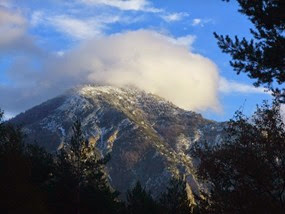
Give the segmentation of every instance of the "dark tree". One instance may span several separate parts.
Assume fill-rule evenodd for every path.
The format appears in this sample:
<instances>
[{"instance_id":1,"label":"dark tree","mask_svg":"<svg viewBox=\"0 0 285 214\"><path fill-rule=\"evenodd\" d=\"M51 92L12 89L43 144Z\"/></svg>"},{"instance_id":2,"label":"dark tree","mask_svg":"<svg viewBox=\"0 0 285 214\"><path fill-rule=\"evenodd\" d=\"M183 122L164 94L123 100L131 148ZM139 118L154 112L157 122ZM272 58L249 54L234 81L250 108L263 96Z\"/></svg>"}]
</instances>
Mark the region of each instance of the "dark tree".
<instances>
[{"instance_id":1,"label":"dark tree","mask_svg":"<svg viewBox=\"0 0 285 214\"><path fill-rule=\"evenodd\" d=\"M214 34L218 41L218 44L224 53L231 55L232 59L230 63L238 75L242 72L246 73L251 78L257 81L253 84L256 86L264 85L275 92L277 96L284 89L285 77L285 12L285 0L237 0L240 7L239 12L247 16L254 26L254 29L249 29L253 37L252 39L240 38L237 37L231 38L227 35L225 36L214 33Z\"/></svg>"},{"instance_id":2,"label":"dark tree","mask_svg":"<svg viewBox=\"0 0 285 214\"><path fill-rule=\"evenodd\" d=\"M128 213L135 214L155 213L159 213L159 206L157 202L155 202L151 195L151 193L146 191L141 185L139 182L137 182L134 188L130 191L128 191L127 196L127 205Z\"/></svg>"},{"instance_id":3,"label":"dark tree","mask_svg":"<svg viewBox=\"0 0 285 214\"><path fill-rule=\"evenodd\" d=\"M84 139L81 129L81 125L78 120L73 127L73 135L69 143L64 146L57 154L52 155L36 145L24 144L24 136L20 129L3 122L2 118L3 114L0 110L0 207L1 213L72 213L98 213L102 214L107 213L122 213L124 210L124 204L118 201L118 193L110 187L105 169L105 165L109 159L109 156L102 158L95 146Z\"/></svg>"},{"instance_id":4,"label":"dark tree","mask_svg":"<svg viewBox=\"0 0 285 214\"><path fill-rule=\"evenodd\" d=\"M235 118L229 122L226 131L227 135L220 144L212 146L211 142L202 144L196 144L192 152L194 156L200 160L197 173L201 181L203 181L208 191L203 192L206 200L200 200L200 209L205 213L284 213L285 207L285 126L282 118L280 114L280 107L277 101L271 106L266 103L261 107L258 107L253 117L247 118L240 113L242 112L237 112Z\"/></svg>"},{"instance_id":5,"label":"dark tree","mask_svg":"<svg viewBox=\"0 0 285 214\"><path fill-rule=\"evenodd\" d=\"M45 204L46 195L44 190L45 183L49 176L52 166L52 161L51 156L41 149L31 145L27 145L23 143L23 135L19 128L16 128L11 125L4 123L2 119L3 114L0 112L0 192L0 213L48 213L46 203Z\"/></svg>"},{"instance_id":6,"label":"dark tree","mask_svg":"<svg viewBox=\"0 0 285 214\"><path fill-rule=\"evenodd\" d=\"M59 152L56 162L56 168L53 183L54 187L53 188L55 192L51 194L50 208L51 206L53 208L52 213L115 213L122 207L117 198L118 193L112 190L108 182L107 175L105 172L105 165L110 157L102 158L94 144L92 144L85 140L81 128L81 123L77 120L73 127L73 135L69 144L66 144Z\"/></svg>"},{"instance_id":7,"label":"dark tree","mask_svg":"<svg viewBox=\"0 0 285 214\"><path fill-rule=\"evenodd\" d=\"M162 194L161 198L160 199L160 203L163 208L164 212L162 213L173 214L188 214L193 213L193 205L192 205L187 192L187 186L186 182L182 179L178 179L172 178L166 192Z\"/></svg>"}]
</instances>

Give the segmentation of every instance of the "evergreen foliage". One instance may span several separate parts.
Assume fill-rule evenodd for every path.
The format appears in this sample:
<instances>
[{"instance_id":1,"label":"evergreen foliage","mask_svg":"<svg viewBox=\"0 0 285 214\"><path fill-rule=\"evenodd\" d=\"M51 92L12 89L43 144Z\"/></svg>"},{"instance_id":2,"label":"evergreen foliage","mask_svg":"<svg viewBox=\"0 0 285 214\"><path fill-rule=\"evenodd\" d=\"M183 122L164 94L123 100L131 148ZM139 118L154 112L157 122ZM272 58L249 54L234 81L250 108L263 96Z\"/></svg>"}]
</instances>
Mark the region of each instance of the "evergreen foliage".
<instances>
[{"instance_id":1,"label":"evergreen foliage","mask_svg":"<svg viewBox=\"0 0 285 214\"><path fill-rule=\"evenodd\" d=\"M204 192L204 196L206 200L201 200L200 209L205 213L284 213L285 205L285 125L280 114L280 105L276 100L272 106L265 102L263 106L258 107L253 117L249 118L245 117L241 112L237 112L235 118L230 121L226 129L227 135L223 141L219 144L214 146L209 143L198 144L194 147L192 152L200 161L197 173L202 181L206 184L210 192Z\"/></svg>"},{"instance_id":2,"label":"evergreen foliage","mask_svg":"<svg viewBox=\"0 0 285 214\"><path fill-rule=\"evenodd\" d=\"M102 214L123 213L137 214L144 213L179 213L192 213L186 191L186 183L181 180L172 180L170 186L159 201L154 200L149 192L144 189L139 182L127 194L127 207L118 198L119 193L111 188L106 172L105 166L110 157L101 158L101 154L96 148L95 144L86 141L82 132L80 121L75 122L73 128L73 134L69 142L62 147L57 153L51 154L36 145L24 144L24 136L20 129L3 122L2 118L3 114L0 110L0 181L2 185L0 187L1 203L1 212L6 213L71 213L81 214L98 213Z\"/></svg>"},{"instance_id":3,"label":"evergreen foliage","mask_svg":"<svg viewBox=\"0 0 285 214\"><path fill-rule=\"evenodd\" d=\"M108 183L107 177L105 171L105 165L110 157L107 157L102 159L96 147L85 140L81 129L81 125L79 121L75 121L73 128L73 135L69 143L62 148L56 158L56 163L54 179L51 181L55 192L55 198L52 198L53 210L54 213L117 213L122 207L117 198L118 192L112 190Z\"/></svg>"},{"instance_id":4,"label":"evergreen foliage","mask_svg":"<svg viewBox=\"0 0 285 214\"><path fill-rule=\"evenodd\" d=\"M186 189L186 184L185 180L181 179L182 178L178 179L173 178L170 182L166 192L162 194L161 199L160 197L160 202L164 210L163 214L164 213L175 214L173 213L180 214L186 214L193 213L193 209L190 202Z\"/></svg>"},{"instance_id":5,"label":"evergreen foliage","mask_svg":"<svg viewBox=\"0 0 285 214\"><path fill-rule=\"evenodd\" d=\"M140 182L137 182L134 188L130 191L128 191L127 196L127 205L128 213L133 214L155 213L159 213L160 208L157 202L155 202L150 193L151 192L147 192L141 185Z\"/></svg>"},{"instance_id":6,"label":"evergreen foliage","mask_svg":"<svg viewBox=\"0 0 285 214\"><path fill-rule=\"evenodd\" d=\"M238 75L242 72L247 74L251 78L255 80L255 86L265 85L276 93L276 95L280 94L280 89L284 89L282 85L285 81L285 12L285 1L281 0L237 0L240 7L239 12L247 16L255 28L250 30L253 37L252 39L243 38L241 39L236 36L232 38L228 35L225 36L214 33L219 45L223 52L231 55L232 59L230 63Z\"/></svg>"},{"instance_id":7,"label":"evergreen foliage","mask_svg":"<svg viewBox=\"0 0 285 214\"><path fill-rule=\"evenodd\" d=\"M104 166L111 157L101 158L96 148L83 138L80 121L76 121L73 128L74 133L69 143L62 149L58 153L53 155L35 145L26 144L22 141L24 137L20 129L4 123L2 119L3 114L1 111L0 116L0 178L1 212L6 213L92 213L120 213L124 212L124 204L118 201L118 192L112 190L109 185Z\"/></svg>"},{"instance_id":8,"label":"evergreen foliage","mask_svg":"<svg viewBox=\"0 0 285 214\"><path fill-rule=\"evenodd\" d=\"M23 142L23 136L19 129L3 122L2 118L3 114L1 114L0 117L0 192L0 205L1 213L49 213L45 201L46 197L42 188L45 182L49 177L49 173L52 166L51 156L43 150L32 145L25 145Z\"/></svg>"}]
</instances>

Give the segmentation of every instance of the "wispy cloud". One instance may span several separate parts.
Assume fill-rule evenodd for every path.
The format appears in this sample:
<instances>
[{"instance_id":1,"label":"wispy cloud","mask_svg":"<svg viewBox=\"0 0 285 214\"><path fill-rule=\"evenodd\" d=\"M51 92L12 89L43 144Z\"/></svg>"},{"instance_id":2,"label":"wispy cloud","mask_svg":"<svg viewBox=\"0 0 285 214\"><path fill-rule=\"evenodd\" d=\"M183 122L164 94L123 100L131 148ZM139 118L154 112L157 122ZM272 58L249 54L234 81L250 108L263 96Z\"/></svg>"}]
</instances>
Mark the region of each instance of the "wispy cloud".
<instances>
[{"instance_id":1,"label":"wispy cloud","mask_svg":"<svg viewBox=\"0 0 285 214\"><path fill-rule=\"evenodd\" d=\"M38 52L39 50L36 46L33 40L32 36L29 35L28 30L28 22L26 18L18 11L12 9L8 7L0 6L0 55L2 51L3 52L7 53L17 51L30 53L31 52Z\"/></svg>"},{"instance_id":2,"label":"wispy cloud","mask_svg":"<svg viewBox=\"0 0 285 214\"><path fill-rule=\"evenodd\" d=\"M163 11L160 9L154 8L150 2L146 0L77 0L80 2L90 5L103 5L112 7L116 8L120 10L129 10L138 11L153 12L155 13Z\"/></svg>"},{"instance_id":3,"label":"wispy cloud","mask_svg":"<svg viewBox=\"0 0 285 214\"><path fill-rule=\"evenodd\" d=\"M192 26L196 26L201 24L202 20L197 18L195 18L194 20L193 18L192 25Z\"/></svg>"},{"instance_id":4,"label":"wispy cloud","mask_svg":"<svg viewBox=\"0 0 285 214\"><path fill-rule=\"evenodd\" d=\"M1 0L0 2L0 6L4 7L9 8L12 6L11 2L8 0Z\"/></svg>"},{"instance_id":5,"label":"wispy cloud","mask_svg":"<svg viewBox=\"0 0 285 214\"><path fill-rule=\"evenodd\" d=\"M192 20L192 24L190 25L194 26L198 26L203 27L207 24L211 23L214 24L214 20L212 19L206 19L196 18Z\"/></svg>"},{"instance_id":6,"label":"wispy cloud","mask_svg":"<svg viewBox=\"0 0 285 214\"><path fill-rule=\"evenodd\" d=\"M5 121L10 119L16 116L17 115L12 113L6 112L4 112L4 119L3 117L4 121Z\"/></svg>"},{"instance_id":7,"label":"wispy cloud","mask_svg":"<svg viewBox=\"0 0 285 214\"><path fill-rule=\"evenodd\" d=\"M58 16L50 17L46 20L48 20L50 25L54 26L56 30L65 34L66 34L71 37L77 39L84 39L91 38L95 36L98 36L102 34L102 30L104 27L102 24L93 19L83 20L63 15L62 16Z\"/></svg>"},{"instance_id":8,"label":"wispy cloud","mask_svg":"<svg viewBox=\"0 0 285 214\"><path fill-rule=\"evenodd\" d=\"M118 22L130 22L129 18L124 17L108 15L108 14L94 16L90 18L85 18L75 17L67 14L54 16L49 16L41 12L37 11L32 15L31 22L34 27L38 25L44 25L52 27L57 31L62 33L74 39L80 40L87 39L98 36L102 36L104 34L104 30L108 29L108 24L112 24Z\"/></svg>"},{"instance_id":9,"label":"wispy cloud","mask_svg":"<svg viewBox=\"0 0 285 214\"><path fill-rule=\"evenodd\" d=\"M229 94L230 93L237 93L256 94L271 94L265 88L259 87L255 87L251 85L241 83L230 80L228 80L224 78L220 78L219 85L219 90L220 92Z\"/></svg>"},{"instance_id":10,"label":"wispy cloud","mask_svg":"<svg viewBox=\"0 0 285 214\"><path fill-rule=\"evenodd\" d=\"M171 38L170 36L170 41L175 44L178 45L185 46L191 49L192 48L192 44L195 42L196 38L196 36L194 35L188 35L184 36L176 38Z\"/></svg>"},{"instance_id":11,"label":"wispy cloud","mask_svg":"<svg viewBox=\"0 0 285 214\"><path fill-rule=\"evenodd\" d=\"M184 12L179 12L181 13L173 13L162 15L161 14L161 18L167 22L173 22L180 21L184 18L189 16L189 14Z\"/></svg>"},{"instance_id":12,"label":"wispy cloud","mask_svg":"<svg viewBox=\"0 0 285 214\"><path fill-rule=\"evenodd\" d=\"M26 19L20 14L9 10L8 8L0 7L0 35L1 33L0 41L0 45L3 45L11 43L24 35L26 31Z\"/></svg>"},{"instance_id":13,"label":"wispy cloud","mask_svg":"<svg viewBox=\"0 0 285 214\"><path fill-rule=\"evenodd\" d=\"M43 11L34 11L31 16L30 20L30 24L34 27L38 25L43 23L44 18L44 14L45 15Z\"/></svg>"}]
</instances>

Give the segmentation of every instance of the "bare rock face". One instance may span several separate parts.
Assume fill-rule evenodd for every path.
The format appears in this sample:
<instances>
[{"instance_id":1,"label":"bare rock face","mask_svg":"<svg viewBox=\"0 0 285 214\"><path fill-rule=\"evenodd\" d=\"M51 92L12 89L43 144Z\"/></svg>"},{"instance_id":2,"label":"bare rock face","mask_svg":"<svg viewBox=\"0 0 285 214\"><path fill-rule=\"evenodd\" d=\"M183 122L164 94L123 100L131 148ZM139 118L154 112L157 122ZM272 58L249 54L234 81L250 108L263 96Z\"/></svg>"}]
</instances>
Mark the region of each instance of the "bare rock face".
<instances>
[{"instance_id":1,"label":"bare rock face","mask_svg":"<svg viewBox=\"0 0 285 214\"><path fill-rule=\"evenodd\" d=\"M73 89L64 94L39 105L17 116L10 122L23 125L23 129L28 135L27 141L37 143L52 152L61 147L63 143L68 143L71 135L71 127L76 119L81 119L84 135L91 141L95 142L103 157L110 152L111 158L107 166L112 186L123 194L139 180L146 189L151 191L155 196L165 189L170 177L183 173L192 190L197 193L200 189L193 172L193 165L189 150L192 144L202 140L207 140L217 144L222 136L223 125L213 121L203 119L201 115L193 112L182 110L171 103L155 95L131 87L121 88L109 86L92 86L88 85Z\"/></svg>"}]
</instances>

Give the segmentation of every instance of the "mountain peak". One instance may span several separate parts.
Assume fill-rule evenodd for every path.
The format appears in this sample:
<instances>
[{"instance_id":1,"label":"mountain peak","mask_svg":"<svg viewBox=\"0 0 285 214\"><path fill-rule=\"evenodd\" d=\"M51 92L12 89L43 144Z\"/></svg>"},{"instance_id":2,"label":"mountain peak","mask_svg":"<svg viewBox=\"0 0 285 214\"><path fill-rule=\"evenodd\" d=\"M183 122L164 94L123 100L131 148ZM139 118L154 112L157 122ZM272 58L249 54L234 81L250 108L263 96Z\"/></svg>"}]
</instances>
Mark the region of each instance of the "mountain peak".
<instances>
[{"instance_id":1,"label":"mountain peak","mask_svg":"<svg viewBox=\"0 0 285 214\"><path fill-rule=\"evenodd\" d=\"M76 88L75 89L76 92L82 95L94 95L96 93L108 93L106 94L113 93L124 93L124 89L131 88L129 87L119 87L108 85L84 85Z\"/></svg>"},{"instance_id":2,"label":"mountain peak","mask_svg":"<svg viewBox=\"0 0 285 214\"><path fill-rule=\"evenodd\" d=\"M197 192L199 188L193 173L193 166L189 151L192 144L202 140L218 141L222 132L221 124L205 119L199 114L181 109L160 97L133 87L121 87L97 85L83 85L33 108L15 117L11 122L23 124L23 128L29 137L27 141L32 142L36 141L50 151L54 151L64 143L68 143L72 133L72 126L75 119L80 119L86 138L95 142L102 155L111 154L111 160L108 164L108 171L113 187L123 193L139 180L148 190L154 191L158 194L163 191L171 177L183 173L193 190Z\"/></svg>"},{"instance_id":3,"label":"mountain peak","mask_svg":"<svg viewBox=\"0 0 285 214\"><path fill-rule=\"evenodd\" d=\"M93 84L95 85L82 85L71 90L79 95L88 97L97 96L102 94L118 96L124 96L118 98L126 98L127 95L130 98L136 98L135 96L139 96L137 98L142 97L152 97L160 101L163 101L170 104L170 102L161 97L149 92L147 92L143 90L131 85L123 86L102 85L101 85L97 85Z\"/></svg>"}]
</instances>

